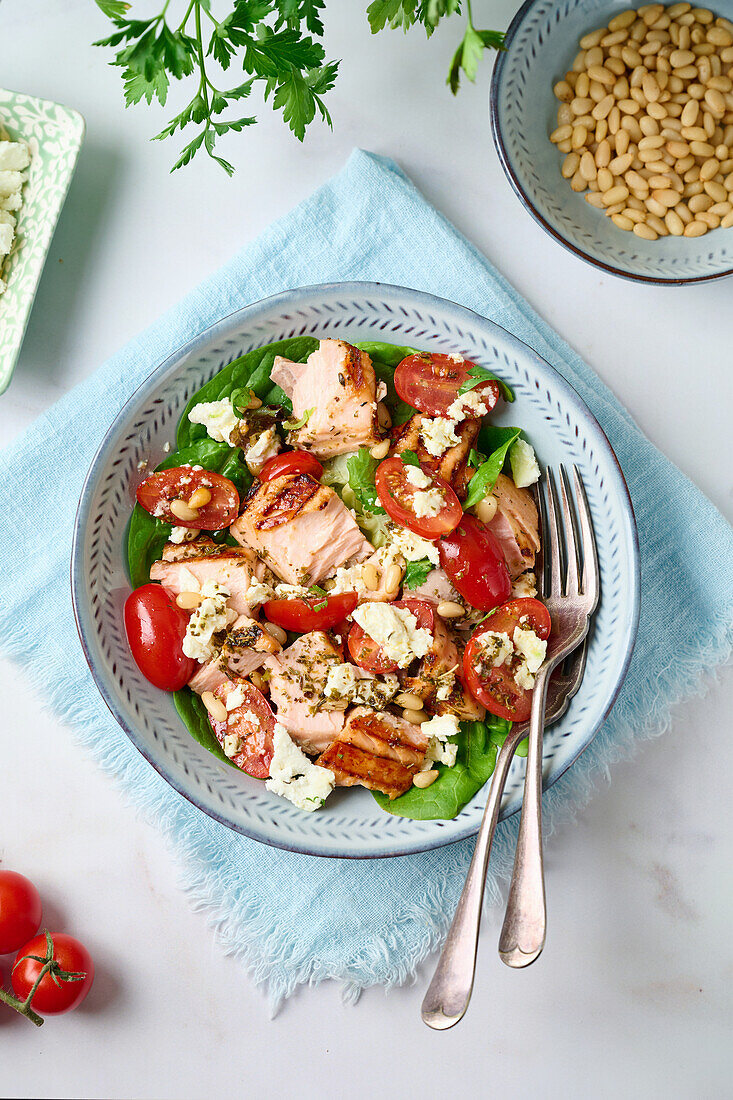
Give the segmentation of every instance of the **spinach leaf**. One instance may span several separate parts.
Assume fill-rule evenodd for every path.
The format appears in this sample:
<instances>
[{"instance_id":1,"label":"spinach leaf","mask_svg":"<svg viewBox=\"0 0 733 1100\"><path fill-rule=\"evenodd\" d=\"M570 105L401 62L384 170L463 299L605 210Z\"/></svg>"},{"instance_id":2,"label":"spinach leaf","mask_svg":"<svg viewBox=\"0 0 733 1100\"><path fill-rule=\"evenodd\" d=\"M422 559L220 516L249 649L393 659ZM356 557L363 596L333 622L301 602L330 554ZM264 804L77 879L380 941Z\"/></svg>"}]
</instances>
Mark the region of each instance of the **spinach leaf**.
<instances>
[{"instance_id":1,"label":"spinach leaf","mask_svg":"<svg viewBox=\"0 0 733 1100\"><path fill-rule=\"evenodd\" d=\"M190 424L188 414L195 404L229 398L239 389L251 390L266 404L278 405L292 412L292 404L282 390L271 381L271 370L275 357L279 355L301 363L320 345L318 339L303 336L281 341L253 350L236 359L221 370L190 398L183 413L178 427L177 446L183 448L198 440L206 438L205 426Z\"/></svg>"},{"instance_id":2,"label":"spinach leaf","mask_svg":"<svg viewBox=\"0 0 733 1100\"><path fill-rule=\"evenodd\" d=\"M404 465L409 465L417 467L420 467L420 462L416 453L411 450L407 449L399 453L399 458L400 457Z\"/></svg>"},{"instance_id":3,"label":"spinach leaf","mask_svg":"<svg viewBox=\"0 0 733 1100\"><path fill-rule=\"evenodd\" d=\"M404 587L410 589L415 589L425 582L429 574L436 566L426 557L415 561L410 561L406 563L406 567L403 582Z\"/></svg>"},{"instance_id":4,"label":"spinach leaf","mask_svg":"<svg viewBox=\"0 0 733 1100\"><path fill-rule=\"evenodd\" d=\"M507 402L512 403L515 399L512 389L502 380L486 368L475 364L468 370L470 381L468 380L461 385L458 392L461 394L468 392L484 382L490 380L496 381L499 385L502 395Z\"/></svg>"},{"instance_id":5,"label":"spinach leaf","mask_svg":"<svg viewBox=\"0 0 733 1100\"><path fill-rule=\"evenodd\" d=\"M508 723L488 714L483 722L462 722L458 736L454 739L458 745L456 764L451 768L441 765L436 765L440 773L437 780L429 787L423 790L413 787L404 794L393 801L380 792L373 792L374 797L382 809L392 814L418 820L453 819L488 780L493 772L497 753L497 745L492 736L504 731Z\"/></svg>"},{"instance_id":6,"label":"spinach leaf","mask_svg":"<svg viewBox=\"0 0 733 1100\"><path fill-rule=\"evenodd\" d=\"M503 723L504 729L498 727L490 732L491 740L500 748L504 743L508 734L511 729L512 723L509 721L496 718L495 723ZM519 743L515 751L515 755L522 757L526 757L528 752L528 737L524 737Z\"/></svg>"},{"instance_id":7,"label":"spinach leaf","mask_svg":"<svg viewBox=\"0 0 733 1100\"><path fill-rule=\"evenodd\" d=\"M192 737L196 741L222 761L232 766L236 767L224 753L211 727L206 709L199 696L188 687L173 693L174 704L178 713Z\"/></svg>"},{"instance_id":8,"label":"spinach leaf","mask_svg":"<svg viewBox=\"0 0 733 1100\"><path fill-rule=\"evenodd\" d=\"M127 535L127 561L131 582L134 588L149 582L149 574L152 563L160 558L165 544L170 537L171 525L152 516L136 503L129 523ZM253 478L243 461L241 450L207 438L172 453L155 469L162 470L186 464L198 465L229 478L236 486L241 498L252 484Z\"/></svg>"},{"instance_id":9,"label":"spinach leaf","mask_svg":"<svg viewBox=\"0 0 733 1100\"><path fill-rule=\"evenodd\" d=\"M510 427L503 428L488 424L482 430L479 438L482 448L489 456L480 466L469 482L468 491L464 504L464 510L476 504L493 488L506 460L508 449L519 436L521 429Z\"/></svg>"},{"instance_id":10,"label":"spinach leaf","mask_svg":"<svg viewBox=\"0 0 733 1100\"><path fill-rule=\"evenodd\" d=\"M385 514L385 510L381 507L375 486L375 473L380 461L370 455L368 447L361 447L356 454L348 458L347 465L350 485L360 505L360 510L369 512L373 515Z\"/></svg>"}]
</instances>

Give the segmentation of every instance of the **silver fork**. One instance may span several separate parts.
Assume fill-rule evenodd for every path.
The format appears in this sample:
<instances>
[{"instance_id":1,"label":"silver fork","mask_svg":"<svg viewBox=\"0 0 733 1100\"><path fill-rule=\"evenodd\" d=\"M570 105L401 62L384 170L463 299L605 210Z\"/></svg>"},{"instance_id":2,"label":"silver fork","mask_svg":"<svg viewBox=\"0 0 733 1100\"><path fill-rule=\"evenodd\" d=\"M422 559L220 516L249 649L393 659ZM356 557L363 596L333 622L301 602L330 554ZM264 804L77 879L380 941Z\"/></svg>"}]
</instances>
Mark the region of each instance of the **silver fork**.
<instances>
[{"instance_id":1,"label":"silver fork","mask_svg":"<svg viewBox=\"0 0 733 1100\"><path fill-rule=\"evenodd\" d=\"M458 1022L466 1012L472 991L485 880L493 837L508 771L517 746L528 729L526 723L513 727L498 755L486 807L466 881L439 963L422 1005L422 1019L433 1029L446 1029ZM546 663L538 673L537 682L543 672L540 736L543 726L559 719L565 712L582 679L585 666L586 646L578 644L587 634L587 617L585 629L574 642L563 647L551 646ZM578 471L573 469L584 548L582 589L593 583L597 601L598 575L595 545L587 502ZM569 667L550 680L551 673L575 648ZM552 561L559 546L556 517L557 510L553 499L552 514L555 519L555 540L550 547ZM545 591L543 559L538 570L538 588L541 596ZM563 501L570 515L565 483L567 476L562 470ZM560 619L553 614L553 634L559 627ZM571 524L574 550L576 544L575 527ZM548 470L548 481L554 494L554 483ZM550 686L546 716L545 706L549 682ZM579 567L575 552L576 574Z\"/></svg>"},{"instance_id":2,"label":"silver fork","mask_svg":"<svg viewBox=\"0 0 733 1100\"><path fill-rule=\"evenodd\" d=\"M554 667L586 637L590 618L598 603L600 586L595 538L585 492L577 467L573 467L576 509L572 508L570 482L565 468L560 466L559 499L552 470L547 470L546 481L547 497L540 507L542 527L543 566L540 574L543 600L552 617L552 630L545 662L537 674L533 696L522 812L507 906L499 943L499 954L505 965L521 969L536 960L544 947L546 928L546 909L543 865L541 800L542 790L542 756L545 704L549 677Z\"/></svg>"}]
</instances>

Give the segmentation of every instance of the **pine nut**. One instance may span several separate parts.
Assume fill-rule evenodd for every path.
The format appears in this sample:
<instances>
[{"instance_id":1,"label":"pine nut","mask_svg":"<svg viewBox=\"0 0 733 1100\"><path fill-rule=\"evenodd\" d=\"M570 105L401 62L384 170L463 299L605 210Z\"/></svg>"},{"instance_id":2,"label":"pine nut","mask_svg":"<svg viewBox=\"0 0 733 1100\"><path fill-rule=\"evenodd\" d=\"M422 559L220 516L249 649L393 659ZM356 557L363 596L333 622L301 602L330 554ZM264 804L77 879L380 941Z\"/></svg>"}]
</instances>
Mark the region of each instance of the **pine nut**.
<instances>
[{"instance_id":1,"label":"pine nut","mask_svg":"<svg viewBox=\"0 0 733 1100\"><path fill-rule=\"evenodd\" d=\"M254 392L250 390L250 398L248 403L247 408L253 410L260 408L263 404L262 400L257 397Z\"/></svg>"},{"instance_id":2,"label":"pine nut","mask_svg":"<svg viewBox=\"0 0 733 1100\"><path fill-rule=\"evenodd\" d=\"M410 708L405 708L402 715L404 719L412 724L420 725L427 721L429 717L424 709L417 710Z\"/></svg>"},{"instance_id":3,"label":"pine nut","mask_svg":"<svg viewBox=\"0 0 733 1100\"><path fill-rule=\"evenodd\" d=\"M249 675L249 678L254 687L261 691L266 687L266 682L260 672L254 669Z\"/></svg>"},{"instance_id":4,"label":"pine nut","mask_svg":"<svg viewBox=\"0 0 733 1100\"><path fill-rule=\"evenodd\" d=\"M698 220L694 220L685 227L684 236L692 238L702 236L708 232L708 226L704 223Z\"/></svg>"},{"instance_id":5,"label":"pine nut","mask_svg":"<svg viewBox=\"0 0 733 1100\"><path fill-rule=\"evenodd\" d=\"M413 785L420 789L425 789L432 785L437 780L439 773L435 768L430 770L416 773L413 778Z\"/></svg>"},{"instance_id":6,"label":"pine nut","mask_svg":"<svg viewBox=\"0 0 733 1100\"><path fill-rule=\"evenodd\" d=\"M498 507L498 500L492 495L487 495L478 502L474 509L476 515L480 522L485 524L489 524L496 514Z\"/></svg>"},{"instance_id":7,"label":"pine nut","mask_svg":"<svg viewBox=\"0 0 733 1100\"><path fill-rule=\"evenodd\" d=\"M378 589L379 585L379 578L376 566L372 563L366 563L363 568L363 578L367 589L374 591Z\"/></svg>"},{"instance_id":8,"label":"pine nut","mask_svg":"<svg viewBox=\"0 0 733 1100\"><path fill-rule=\"evenodd\" d=\"M728 193L723 185L723 184L710 180L706 180L703 185L706 192L715 202L726 202Z\"/></svg>"},{"instance_id":9,"label":"pine nut","mask_svg":"<svg viewBox=\"0 0 733 1100\"><path fill-rule=\"evenodd\" d=\"M201 694L201 699L209 714L212 720L219 722L227 722L227 710L225 704L210 691L206 691Z\"/></svg>"},{"instance_id":10,"label":"pine nut","mask_svg":"<svg viewBox=\"0 0 733 1100\"><path fill-rule=\"evenodd\" d=\"M211 492L205 487L202 486L194 490L188 502L189 508L196 510L208 504L212 498Z\"/></svg>"},{"instance_id":11,"label":"pine nut","mask_svg":"<svg viewBox=\"0 0 733 1100\"><path fill-rule=\"evenodd\" d=\"M387 595L398 590L403 575L403 571L399 565L393 563L386 571L384 575L384 585Z\"/></svg>"},{"instance_id":12,"label":"pine nut","mask_svg":"<svg viewBox=\"0 0 733 1100\"><path fill-rule=\"evenodd\" d=\"M423 701L418 695L406 692L396 695L393 701L395 705L411 710L419 711L423 709Z\"/></svg>"},{"instance_id":13,"label":"pine nut","mask_svg":"<svg viewBox=\"0 0 733 1100\"><path fill-rule=\"evenodd\" d=\"M282 645L286 644L287 640L287 632L282 628L279 625L263 620L261 624L263 630Z\"/></svg>"},{"instance_id":14,"label":"pine nut","mask_svg":"<svg viewBox=\"0 0 733 1100\"><path fill-rule=\"evenodd\" d=\"M171 513L178 519L185 521L191 521L198 518L198 512L192 508L182 499L177 498L170 501L169 506Z\"/></svg>"},{"instance_id":15,"label":"pine nut","mask_svg":"<svg viewBox=\"0 0 733 1100\"><path fill-rule=\"evenodd\" d=\"M386 439L375 445L370 449L370 455L376 459L384 459L388 453L390 445L389 439ZM570 126L566 126L561 129L567 132L564 137L570 137L572 133L572 130Z\"/></svg>"},{"instance_id":16,"label":"pine nut","mask_svg":"<svg viewBox=\"0 0 733 1100\"><path fill-rule=\"evenodd\" d=\"M462 605L454 601L443 601L438 605L437 610L438 614L444 618L456 618L465 616L465 610Z\"/></svg>"},{"instance_id":17,"label":"pine nut","mask_svg":"<svg viewBox=\"0 0 733 1100\"><path fill-rule=\"evenodd\" d=\"M674 210L670 209L665 216L665 223L670 234L674 236L679 236L683 235L684 229L684 224L679 216Z\"/></svg>"},{"instance_id":18,"label":"pine nut","mask_svg":"<svg viewBox=\"0 0 733 1100\"><path fill-rule=\"evenodd\" d=\"M566 156L562 164L561 173L564 178L571 179L575 174L578 169L580 161L580 155L576 152L569 152Z\"/></svg>"},{"instance_id":19,"label":"pine nut","mask_svg":"<svg viewBox=\"0 0 733 1100\"><path fill-rule=\"evenodd\" d=\"M658 239L657 233L644 223L637 223L633 229L633 233L640 238L648 240L654 240Z\"/></svg>"},{"instance_id":20,"label":"pine nut","mask_svg":"<svg viewBox=\"0 0 733 1100\"><path fill-rule=\"evenodd\" d=\"M605 206L609 207L628 198L630 192L626 186L620 185L612 187L603 193L603 202Z\"/></svg>"},{"instance_id":21,"label":"pine nut","mask_svg":"<svg viewBox=\"0 0 733 1100\"><path fill-rule=\"evenodd\" d=\"M192 592L181 592L176 598L176 603L179 608L186 610L192 610L196 608L200 605L202 598L200 593Z\"/></svg>"},{"instance_id":22,"label":"pine nut","mask_svg":"<svg viewBox=\"0 0 733 1100\"><path fill-rule=\"evenodd\" d=\"M625 231L631 231L635 223L628 217L624 215L623 211L612 215L611 219L617 227Z\"/></svg>"},{"instance_id":23,"label":"pine nut","mask_svg":"<svg viewBox=\"0 0 733 1100\"><path fill-rule=\"evenodd\" d=\"M733 210L726 214L721 220L721 228L728 228L733 227Z\"/></svg>"}]
</instances>

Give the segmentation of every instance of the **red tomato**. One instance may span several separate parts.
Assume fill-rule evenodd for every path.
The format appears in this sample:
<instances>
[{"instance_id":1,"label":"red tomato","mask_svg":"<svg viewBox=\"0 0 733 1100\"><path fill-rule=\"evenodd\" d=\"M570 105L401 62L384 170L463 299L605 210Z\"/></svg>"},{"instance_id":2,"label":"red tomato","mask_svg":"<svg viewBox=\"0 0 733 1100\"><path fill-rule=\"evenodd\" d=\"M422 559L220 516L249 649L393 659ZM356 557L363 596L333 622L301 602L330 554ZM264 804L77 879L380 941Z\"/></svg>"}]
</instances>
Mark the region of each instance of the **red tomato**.
<instances>
[{"instance_id":1,"label":"red tomato","mask_svg":"<svg viewBox=\"0 0 733 1100\"><path fill-rule=\"evenodd\" d=\"M375 483L380 502L389 516L399 524L430 540L434 540L453 531L460 522L463 514L461 503L450 485L437 475L430 473L431 483L430 488L440 489L443 499L443 504L439 513L431 517L419 517L415 514L412 499L419 490L408 481L407 471L415 467L406 466L399 457L394 456L381 461L375 475Z\"/></svg>"},{"instance_id":2,"label":"red tomato","mask_svg":"<svg viewBox=\"0 0 733 1100\"><path fill-rule=\"evenodd\" d=\"M551 618L546 608L540 601L530 598L520 598L511 601L496 609L471 637L464 650L463 665L464 679L471 694L492 713L503 719L519 722L525 721L530 717L533 690L524 688L515 683L512 663L486 669L481 667L481 637L488 631L507 634L511 639L516 626L533 630L540 638L548 639L551 629Z\"/></svg>"},{"instance_id":3,"label":"red tomato","mask_svg":"<svg viewBox=\"0 0 733 1100\"><path fill-rule=\"evenodd\" d=\"M476 609L488 611L503 603L511 593L511 580L499 541L486 526L470 514L464 514L455 531L448 536L441 539L438 545L441 565L460 594Z\"/></svg>"},{"instance_id":4,"label":"red tomato","mask_svg":"<svg viewBox=\"0 0 733 1100\"><path fill-rule=\"evenodd\" d=\"M395 672L400 666L384 656L381 646L365 632L358 623L354 623L348 637L348 648L353 662L368 671L378 674ZM408 610L416 617L418 628L433 631L435 622L433 605L426 601L415 599L405 599L393 602L391 606Z\"/></svg>"},{"instance_id":5,"label":"red tomato","mask_svg":"<svg viewBox=\"0 0 733 1100\"><path fill-rule=\"evenodd\" d=\"M260 481L265 482L286 474L299 473L308 474L318 481L323 474L323 467L316 457L311 453L300 450L294 450L277 455L269 459L264 465L259 475Z\"/></svg>"},{"instance_id":6,"label":"red tomato","mask_svg":"<svg viewBox=\"0 0 733 1100\"><path fill-rule=\"evenodd\" d=\"M198 666L196 661L183 654L182 645L190 614L178 607L173 596L160 585L151 583L138 588L127 598L124 609L124 620L128 643L137 666L145 677L157 687L165 691L176 691L184 687Z\"/></svg>"},{"instance_id":7,"label":"red tomato","mask_svg":"<svg viewBox=\"0 0 733 1100\"><path fill-rule=\"evenodd\" d=\"M8 870L0 870L0 955L16 951L37 932L41 922L42 912L41 898L36 888L24 875Z\"/></svg>"},{"instance_id":8,"label":"red tomato","mask_svg":"<svg viewBox=\"0 0 733 1100\"><path fill-rule=\"evenodd\" d=\"M273 737L275 717L264 695L248 681L238 678L220 685L214 694L226 704L231 693L241 688L244 698L243 702L229 711L225 722L209 718L217 739L223 748L225 735L239 735L241 750L232 758L232 762L247 774L258 779L267 779L273 754ZM252 720L253 713L257 721Z\"/></svg>"},{"instance_id":9,"label":"red tomato","mask_svg":"<svg viewBox=\"0 0 733 1100\"><path fill-rule=\"evenodd\" d=\"M52 1015L64 1013L77 1007L83 1001L92 985L94 977L94 964L88 951L77 939L62 933L52 933L53 957L57 965L54 970L82 975L72 980L64 980L52 969L44 975L32 1000L32 1008L41 1015ZM25 1000L30 992L43 967L43 963L27 956L45 957L47 953L46 935L42 934L27 942L18 952L11 976L13 991L20 999Z\"/></svg>"},{"instance_id":10,"label":"red tomato","mask_svg":"<svg viewBox=\"0 0 733 1100\"><path fill-rule=\"evenodd\" d=\"M357 604L358 598L356 592L347 592L328 597L324 596L315 596L311 598L278 599L266 601L263 606L264 614L269 621L290 631L296 631L304 633L315 630L324 631L338 624L353 611Z\"/></svg>"},{"instance_id":11,"label":"red tomato","mask_svg":"<svg viewBox=\"0 0 733 1100\"><path fill-rule=\"evenodd\" d=\"M448 355L435 353L420 355L410 355L399 363L395 371L394 382L398 395L412 407L431 416L448 415L448 409L458 395L459 388L466 382L471 381L470 370L476 364L467 360L457 361ZM501 391L497 381L489 380L473 388L483 397L488 413L497 404Z\"/></svg>"},{"instance_id":12,"label":"red tomato","mask_svg":"<svg viewBox=\"0 0 733 1100\"><path fill-rule=\"evenodd\" d=\"M146 511L166 522L192 529L213 531L225 529L236 519L239 511L239 494L234 484L222 475L206 470L194 470L189 466L182 466L154 473L144 480L137 490L137 500ZM197 488L206 488L211 494L211 501L198 509L196 518L189 520L178 519L170 510L170 502L176 499L188 500Z\"/></svg>"}]
</instances>

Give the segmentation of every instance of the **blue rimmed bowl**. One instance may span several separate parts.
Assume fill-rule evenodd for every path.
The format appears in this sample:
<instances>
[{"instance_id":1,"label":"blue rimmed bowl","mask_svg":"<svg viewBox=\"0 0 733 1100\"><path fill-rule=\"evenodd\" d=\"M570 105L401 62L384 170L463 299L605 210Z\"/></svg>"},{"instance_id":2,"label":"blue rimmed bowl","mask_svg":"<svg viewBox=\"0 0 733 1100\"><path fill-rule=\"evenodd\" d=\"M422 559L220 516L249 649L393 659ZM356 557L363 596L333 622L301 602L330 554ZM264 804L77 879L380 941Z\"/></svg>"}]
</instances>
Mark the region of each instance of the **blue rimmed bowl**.
<instances>
[{"instance_id":1,"label":"blue rimmed bowl","mask_svg":"<svg viewBox=\"0 0 733 1100\"><path fill-rule=\"evenodd\" d=\"M733 274L733 228L712 230L700 238L668 237L648 242L616 227L602 212L591 207L580 194L574 193L560 172L562 156L547 136L555 129L558 105L552 87L572 66L581 36L606 24L616 14L629 6L619 0L527 0L514 17L506 36L506 49L499 54L493 72L490 107L493 135L502 166L518 198L538 223L566 249L606 272L648 284L686 284L724 278ZM720 0L712 6L716 14L733 20L733 0Z\"/></svg>"},{"instance_id":2,"label":"blue rimmed bowl","mask_svg":"<svg viewBox=\"0 0 733 1100\"><path fill-rule=\"evenodd\" d=\"M134 664L124 636L122 609L130 590L125 561L124 519L132 509L143 460L152 468L164 457L166 444L174 440L177 423L190 396L235 357L270 342L304 334L355 341L372 339L445 352L457 351L492 368L514 388L517 401L493 419L524 426L543 464L576 463L581 468L597 533L603 595L591 634L585 678L565 717L545 733L544 776L549 785L565 772L590 742L612 706L630 660L639 615L639 566L635 522L625 482L610 444L578 394L545 361L509 333L467 309L423 293L380 284L348 283L304 288L281 294L240 310L199 335L162 363L132 397L112 424L89 470L77 514L72 559L72 596L83 649L102 697L137 749L176 791L219 822L258 841L309 854L349 857L391 856L429 849L475 834L485 801L480 794L452 821L414 821L385 814L363 788L335 792L320 811L309 815L266 791L264 785L225 765L192 740L175 711L172 698L145 681ZM524 762L515 760L506 788L503 815L513 813L520 805Z\"/></svg>"}]
</instances>

